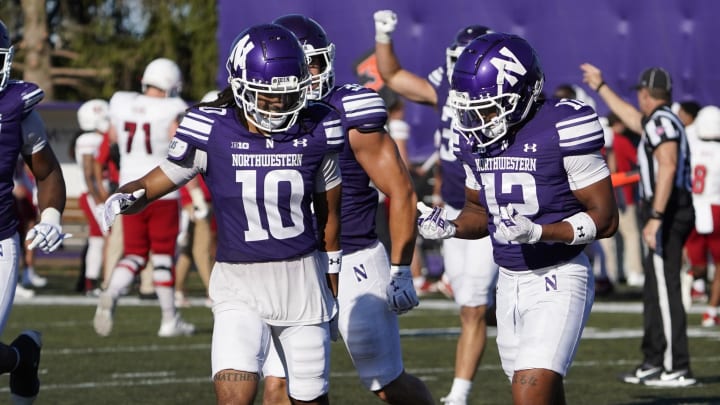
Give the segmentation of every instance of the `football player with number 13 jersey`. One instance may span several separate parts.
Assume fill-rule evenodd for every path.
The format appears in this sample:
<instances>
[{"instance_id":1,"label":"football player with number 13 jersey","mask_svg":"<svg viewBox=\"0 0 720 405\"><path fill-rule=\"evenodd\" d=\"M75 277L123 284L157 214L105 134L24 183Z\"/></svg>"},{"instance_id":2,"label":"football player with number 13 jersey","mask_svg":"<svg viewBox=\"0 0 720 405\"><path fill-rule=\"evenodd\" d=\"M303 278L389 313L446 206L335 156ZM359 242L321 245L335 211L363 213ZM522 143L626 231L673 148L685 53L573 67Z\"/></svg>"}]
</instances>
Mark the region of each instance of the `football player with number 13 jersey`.
<instances>
[{"instance_id":1,"label":"football player with number 13 jersey","mask_svg":"<svg viewBox=\"0 0 720 405\"><path fill-rule=\"evenodd\" d=\"M503 368L511 383L514 403L565 404L563 380L572 362L594 299L593 273L583 249L592 240L611 236L617 229L618 212L610 180L610 174L600 150L603 145L603 131L594 109L576 100L539 99L545 77L534 49L523 39L515 35L492 33L474 39L459 56L452 76L449 103L455 111L454 124L460 135L457 152L466 167L466 205L455 220L447 221L442 208L424 209L418 221L421 235L433 238L476 238L489 234L493 244L494 258L500 269L497 290L498 346Z\"/></svg>"}]
</instances>

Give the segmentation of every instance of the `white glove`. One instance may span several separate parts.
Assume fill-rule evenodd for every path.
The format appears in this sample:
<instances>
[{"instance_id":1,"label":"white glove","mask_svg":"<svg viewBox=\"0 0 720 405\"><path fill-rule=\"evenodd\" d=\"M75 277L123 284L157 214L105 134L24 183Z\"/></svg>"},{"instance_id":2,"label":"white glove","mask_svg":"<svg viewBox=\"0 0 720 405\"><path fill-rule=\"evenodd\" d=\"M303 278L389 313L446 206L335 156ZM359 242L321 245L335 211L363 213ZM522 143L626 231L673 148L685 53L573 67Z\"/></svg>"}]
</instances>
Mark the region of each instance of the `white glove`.
<instances>
[{"instance_id":1,"label":"white glove","mask_svg":"<svg viewBox=\"0 0 720 405\"><path fill-rule=\"evenodd\" d=\"M53 208L47 208L41 213L41 218L39 223L29 230L26 236L26 241L31 241L27 248L31 250L37 248L47 253L55 251L61 244L64 239L73 236L70 234L63 234L60 223L61 215L57 209Z\"/></svg>"},{"instance_id":2,"label":"white glove","mask_svg":"<svg viewBox=\"0 0 720 405\"><path fill-rule=\"evenodd\" d=\"M411 272L410 267L406 265L392 265L390 270L391 280L386 289L386 296L388 307L391 311L400 314L406 313L418 305L419 301L413 283L413 278Z\"/></svg>"},{"instance_id":3,"label":"white glove","mask_svg":"<svg viewBox=\"0 0 720 405\"><path fill-rule=\"evenodd\" d=\"M116 193L111 195L104 203L104 209L102 227L103 232L107 232L114 222L116 216L125 212L141 197L145 194L145 189L140 189L130 193Z\"/></svg>"},{"instance_id":4,"label":"white glove","mask_svg":"<svg viewBox=\"0 0 720 405\"><path fill-rule=\"evenodd\" d=\"M446 213L443 207L437 206L432 208L421 202L417 202L417 208L421 214L417 221L420 235L427 239L445 239L453 237L455 235L456 229L455 225L446 219Z\"/></svg>"},{"instance_id":5,"label":"white glove","mask_svg":"<svg viewBox=\"0 0 720 405\"><path fill-rule=\"evenodd\" d=\"M210 210L208 204L205 199L205 196L202 190L198 187L190 190L189 193L192 201L193 207L193 219L203 219L208 217Z\"/></svg>"},{"instance_id":6,"label":"white glove","mask_svg":"<svg viewBox=\"0 0 720 405\"><path fill-rule=\"evenodd\" d=\"M390 34L395 30L397 23L397 15L391 10L379 10L374 13L375 27L376 33L375 38L376 42L387 44L391 42Z\"/></svg>"},{"instance_id":7,"label":"white glove","mask_svg":"<svg viewBox=\"0 0 720 405\"><path fill-rule=\"evenodd\" d=\"M526 217L518 213L512 206L512 204L509 204L505 207L500 207L501 220L498 229L501 236L506 240L526 244L532 244L536 243L540 240L542 233L542 226L534 223Z\"/></svg>"}]
</instances>

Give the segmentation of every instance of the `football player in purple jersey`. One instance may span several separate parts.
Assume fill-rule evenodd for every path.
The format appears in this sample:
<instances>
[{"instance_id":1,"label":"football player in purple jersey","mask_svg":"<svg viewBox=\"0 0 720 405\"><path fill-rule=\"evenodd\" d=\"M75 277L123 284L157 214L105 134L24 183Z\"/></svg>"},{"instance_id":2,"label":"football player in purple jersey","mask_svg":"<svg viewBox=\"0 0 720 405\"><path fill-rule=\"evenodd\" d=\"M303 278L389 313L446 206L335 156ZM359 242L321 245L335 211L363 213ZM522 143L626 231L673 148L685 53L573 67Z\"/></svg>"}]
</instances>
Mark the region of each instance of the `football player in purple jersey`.
<instances>
[{"instance_id":1,"label":"football player in purple jersey","mask_svg":"<svg viewBox=\"0 0 720 405\"><path fill-rule=\"evenodd\" d=\"M48 253L57 249L67 235L62 232L61 217L66 201L65 183L60 166L47 138L43 122L34 108L43 99L44 93L36 84L10 79L11 66L14 50L6 26L0 20L0 140L0 229L0 274L2 278L0 285L0 333L4 328L12 306L18 275L19 258L23 251L18 234L18 219L12 194L14 173L16 169L18 156L23 158L36 180L38 192L38 205L41 212L39 222L27 232L28 249L39 248ZM9 345L0 342L0 373L10 373L11 403L16 404L32 404L39 392L38 368L41 348L41 334L37 331L29 330L23 332Z\"/></svg>"},{"instance_id":2,"label":"football player in purple jersey","mask_svg":"<svg viewBox=\"0 0 720 405\"><path fill-rule=\"evenodd\" d=\"M451 126L452 111L447 103L450 84L450 76L458 56L469 42L476 37L493 31L483 25L470 25L459 30L450 46L446 49L446 63L438 67L425 78L416 75L402 68L394 51L390 36L397 23L397 16L390 9L375 12L376 39L375 52L379 71L387 86L410 100L434 107L438 114L438 125L435 136L438 147L439 164L436 171L433 195L434 205L444 206L449 218L455 218L465 203L464 168L453 152L452 146L456 141L457 134L453 133ZM492 259L492 247L489 237L475 240L448 239L443 241L443 255L444 273L450 284L455 302L460 306L461 332L456 345L454 379L449 394L442 398L443 403L454 405L464 405L470 392L475 375L483 354L486 342L486 315L488 306L492 303L498 268Z\"/></svg>"},{"instance_id":3,"label":"football player in purple jersey","mask_svg":"<svg viewBox=\"0 0 720 405\"><path fill-rule=\"evenodd\" d=\"M392 404L433 404L433 400L425 384L418 378L405 372L402 359L397 316L410 310L418 305L409 265L412 258L416 233L414 208L416 199L410 176L394 142L385 129L388 114L384 102L374 90L356 84L334 85L334 45L328 38L324 29L314 20L296 13L277 18L274 23L286 27L296 35L309 59L313 85L309 98L326 102L339 112L346 141L338 162L343 176L341 224L342 268L340 275L338 302L339 306L338 327L363 385L383 400ZM389 197L391 249L389 258L375 231L375 221L378 204L378 193L374 186ZM283 370L268 363L266 383L266 397L281 397L285 392L274 376L283 376Z\"/></svg>"},{"instance_id":4,"label":"football player in purple jersey","mask_svg":"<svg viewBox=\"0 0 720 405\"><path fill-rule=\"evenodd\" d=\"M212 345L212 373L218 404L251 404L256 395L261 368L270 344L277 347L284 368L288 369L288 392L293 402L328 404L330 337L329 321L336 315L337 274L340 269L340 204L341 182L338 158L345 142L339 114L326 104L306 102L311 80L305 55L295 36L285 28L270 23L250 27L237 36L227 60L229 86L221 91L217 99L190 108L181 122L173 140L166 160L142 178L124 185L106 201L106 222L111 224L118 213L135 213L152 201L184 184L198 174L203 175L211 194L217 218L217 254L210 280L209 295L213 302L214 325Z\"/></svg>"},{"instance_id":5,"label":"football player in purple jersey","mask_svg":"<svg viewBox=\"0 0 720 405\"><path fill-rule=\"evenodd\" d=\"M442 207L431 208L418 204L421 214L418 223L421 234L428 238L475 238L491 235L495 262L500 266L497 288L497 342L504 371L511 381L514 404L565 404L563 379L572 362L594 299L593 271L583 251L586 244L598 239L612 236L617 229L618 213L608 169L600 150L603 145L603 130L594 109L577 100L540 99L544 77L536 52L527 41L515 35L491 33L472 40L459 56L452 75L449 102L454 111L453 124L460 135L457 153L466 169L466 200L460 216L448 221Z\"/></svg>"}]
</instances>

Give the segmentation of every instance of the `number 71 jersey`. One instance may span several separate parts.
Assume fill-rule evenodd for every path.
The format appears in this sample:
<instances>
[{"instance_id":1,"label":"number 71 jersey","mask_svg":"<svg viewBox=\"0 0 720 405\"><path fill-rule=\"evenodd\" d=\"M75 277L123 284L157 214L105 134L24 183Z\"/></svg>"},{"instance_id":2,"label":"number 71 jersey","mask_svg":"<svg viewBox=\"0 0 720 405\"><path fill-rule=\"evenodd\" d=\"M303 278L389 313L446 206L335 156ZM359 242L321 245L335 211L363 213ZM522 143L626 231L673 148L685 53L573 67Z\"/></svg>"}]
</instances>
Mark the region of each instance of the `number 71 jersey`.
<instances>
[{"instance_id":1,"label":"number 71 jersey","mask_svg":"<svg viewBox=\"0 0 720 405\"><path fill-rule=\"evenodd\" d=\"M239 120L234 108L203 107L190 109L180 124L168 157L176 162L185 160L191 165L197 150L206 152L206 162L197 168L203 174L211 194L217 225L217 261L233 263L251 263L287 260L305 255L317 249L318 245L312 203L313 194L324 189L316 190L316 179L324 179L322 170L326 155L339 153L343 149L344 139L340 118L335 110L322 103L311 103L301 114L296 124L287 131L266 136L250 132Z\"/></svg>"},{"instance_id":2,"label":"number 71 jersey","mask_svg":"<svg viewBox=\"0 0 720 405\"><path fill-rule=\"evenodd\" d=\"M178 118L188 106L182 99L175 97L164 98L147 96L136 92L119 91L115 93L109 102L109 112L111 121L117 135L117 142L120 154L120 184L124 184L142 177L164 160L167 155L169 142L172 134L171 129L176 123ZM173 198L177 198L180 194L172 193Z\"/></svg>"}]
</instances>

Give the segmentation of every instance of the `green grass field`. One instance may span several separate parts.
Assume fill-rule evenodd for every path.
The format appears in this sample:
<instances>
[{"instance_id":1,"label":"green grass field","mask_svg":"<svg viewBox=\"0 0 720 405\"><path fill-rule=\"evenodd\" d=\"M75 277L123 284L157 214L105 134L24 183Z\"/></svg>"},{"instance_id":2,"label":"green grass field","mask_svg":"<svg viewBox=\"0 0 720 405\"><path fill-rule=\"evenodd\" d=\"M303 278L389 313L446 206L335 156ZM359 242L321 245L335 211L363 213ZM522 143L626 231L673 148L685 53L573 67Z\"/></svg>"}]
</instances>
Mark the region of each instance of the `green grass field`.
<instances>
[{"instance_id":1,"label":"green grass field","mask_svg":"<svg viewBox=\"0 0 720 405\"><path fill-rule=\"evenodd\" d=\"M43 331L44 345L41 366L42 389L36 404L214 404L214 394L210 377L210 349L212 318L210 310L201 306L183 309L183 317L197 325L198 333L192 337L161 339L156 336L160 311L153 305L131 305L140 301L130 296L119 304L113 334L106 338L97 337L92 328L94 301L81 299L72 290L74 275L71 269L40 269L42 273L50 276L50 285L33 300L16 302L2 339L8 343L21 329L34 328ZM699 311L693 311L689 316L692 365L700 384L689 388L662 389L624 384L617 381L617 375L634 367L640 359L641 316L636 294L619 295L598 300L574 363L566 380L568 404L720 404L720 330L699 328ZM457 310L439 296L425 299L420 307L401 317L402 339L406 369L426 381L437 402L447 393L452 382L455 345L459 324ZM501 369L494 337L494 328L490 328L490 337L482 363L474 381L470 404L511 404L510 386ZM382 403L360 386L342 343L333 344L330 399L332 403L345 405ZM191 291L201 303L201 289L193 273ZM2 375L0 398L8 396L7 375ZM60 293L76 299L62 302Z\"/></svg>"}]
</instances>

